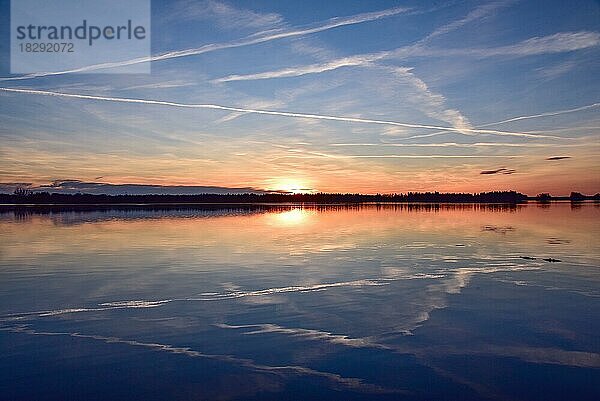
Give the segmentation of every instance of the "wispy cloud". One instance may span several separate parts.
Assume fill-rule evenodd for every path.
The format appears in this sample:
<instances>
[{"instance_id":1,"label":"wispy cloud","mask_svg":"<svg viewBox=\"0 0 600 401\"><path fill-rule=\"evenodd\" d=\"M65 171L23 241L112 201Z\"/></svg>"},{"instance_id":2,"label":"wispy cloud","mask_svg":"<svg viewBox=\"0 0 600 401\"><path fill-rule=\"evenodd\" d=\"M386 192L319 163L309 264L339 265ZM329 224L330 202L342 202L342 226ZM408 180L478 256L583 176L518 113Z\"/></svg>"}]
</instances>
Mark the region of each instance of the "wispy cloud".
<instances>
[{"instance_id":1,"label":"wispy cloud","mask_svg":"<svg viewBox=\"0 0 600 401\"><path fill-rule=\"evenodd\" d=\"M570 61L561 62L557 64L550 66L546 66L539 68L536 70L539 74L540 77L547 79L554 79L567 73L573 70L580 64L573 60L568 60Z\"/></svg>"},{"instance_id":2,"label":"wispy cloud","mask_svg":"<svg viewBox=\"0 0 600 401\"><path fill-rule=\"evenodd\" d=\"M134 59L115 62L98 64L67 70L51 72L43 72L13 77L1 77L0 81L22 80L41 77L93 71L121 67L149 62L154 62L176 58L185 57L202 54L223 49L235 48L263 43L275 40L308 35L344 26L353 25L376 20L400 14L409 11L409 8L401 7L397 7L375 12L359 14L347 17L336 17L320 23L305 27L279 30L275 31L268 31L263 34L255 34L239 40L223 43L208 44L197 48L193 48L168 52L148 57L143 57Z\"/></svg>"},{"instance_id":3,"label":"wispy cloud","mask_svg":"<svg viewBox=\"0 0 600 401\"><path fill-rule=\"evenodd\" d=\"M220 27L226 29L263 29L269 27L277 27L283 23L283 19L279 14L273 13L261 13L246 9L238 8L226 3L212 0L197 1L195 0L181 0L173 5L173 11L165 17L168 20L178 21L187 20L208 20L215 23Z\"/></svg>"},{"instance_id":4,"label":"wispy cloud","mask_svg":"<svg viewBox=\"0 0 600 401\"><path fill-rule=\"evenodd\" d=\"M385 51L339 58L322 63L309 65L292 67L279 70L272 71L254 74L240 75L232 75L225 77L216 79L212 82L220 83L224 82L248 80L265 79L288 77L292 77L325 72L344 67L361 66L369 66L373 62L387 58L402 53L407 55L416 50L433 38L443 35L459 28L471 22L486 16L501 6L510 2L499 2L479 6L469 13L463 18L445 25L435 30L425 37L411 45L402 47L391 51Z\"/></svg>"},{"instance_id":5,"label":"wispy cloud","mask_svg":"<svg viewBox=\"0 0 600 401\"><path fill-rule=\"evenodd\" d=\"M442 26L436 29L416 44L423 44L439 36L446 34L462 27L474 21L480 20L487 17L500 8L507 6L515 1L500 1L498 2L494 2L482 5L474 9L465 16L465 17Z\"/></svg>"},{"instance_id":6,"label":"wispy cloud","mask_svg":"<svg viewBox=\"0 0 600 401\"><path fill-rule=\"evenodd\" d=\"M318 63L307 65L292 67L271 71L253 74L237 75L232 75L212 80L213 83L220 83L236 81L243 81L269 79L291 77L295 77L312 74L316 74L335 70L343 67L360 66L364 66L386 57L390 52L382 52L373 54L359 55L337 59L323 63Z\"/></svg>"},{"instance_id":7,"label":"wispy cloud","mask_svg":"<svg viewBox=\"0 0 600 401\"><path fill-rule=\"evenodd\" d=\"M512 45L483 49L477 49L453 50L441 51L441 54L473 55L479 57L510 56L531 56L536 55L569 52L597 46L600 42L600 34L596 32L583 31L579 32L563 32L541 37L534 37Z\"/></svg>"},{"instance_id":8,"label":"wispy cloud","mask_svg":"<svg viewBox=\"0 0 600 401\"><path fill-rule=\"evenodd\" d=\"M461 132L468 135L472 127L468 119L458 110L446 107L446 99L443 95L433 92L425 82L414 74L411 69L403 68L388 68L394 75L410 85L414 89L410 97L419 104L419 108L428 116L447 123Z\"/></svg>"},{"instance_id":9,"label":"wispy cloud","mask_svg":"<svg viewBox=\"0 0 600 401\"><path fill-rule=\"evenodd\" d=\"M252 35L267 38L272 38L270 40L285 38L295 36L301 36L316 33L335 28L344 26L353 25L378 20L384 18L393 16L404 13L409 12L412 8L404 7L396 7L379 11L363 13L347 17L335 17L323 22L294 29L287 30L283 29L278 32L268 31L264 33L264 37L261 33Z\"/></svg>"},{"instance_id":10,"label":"wispy cloud","mask_svg":"<svg viewBox=\"0 0 600 401\"><path fill-rule=\"evenodd\" d=\"M514 45L488 49L467 49L449 50L427 49L423 47L430 40L448 33L474 21L482 19L490 15L499 8L507 5L512 2L499 2L488 4L478 7L461 19L442 26L414 44L391 51L364 54L335 59L319 63L245 75L235 74L213 80L214 83L295 77L332 71L346 67L378 67L375 62L388 58L409 57L413 55L439 55L439 51L445 54L452 54L456 52L479 57L487 57L503 55L521 56L574 50L596 45L598 41L598 35L592 32L562 33L540 38L532 38ZM430 117L449 123L455 129L463 129L462 134L469 134L472 127L467 118L458 110L446 107L443 95L433 92L425 82L414 74L410 68L398 67L379 67L388 69L396 76L401 78L413 88L414 93L410 98L418 101L418 108Z\"/></svg>"},{"instance_id":11,"label":"wispy cloud","mask_svg":"<svg viewBox=\"0 0 600 401\"><path fill-rule=\"evenodd\" d=\"M212 104L194 104L135 98L111 97L77 94L29 89L7 88L0 87L0 91L7 92L37 95L88 100L108 101L113 102L152 105L194 109L209 109L286 117L299 118L357 123L397 126L411 128L425 129L444 130L462 133L481 134L487 134L505 136L513 136L531 138L561 138L541 134L536 135L519 132L479 129L446 127L433 125L400 122L394 121L338 116L281 111L253 109Z\"/></svg>"},{"instance_id":12,"label":"wispy cloud","mask_svg":"<svg viewBox=\"0 0 600 401\"><path fill-rule=\"evenodd\" d=\"M180 80L170 80L168 81L158 82L143 84L120 88L120 90L127 90L148 89L163 89L176 88L183 87L192 86L196 83Z\"/></svg>"},{"instance_id":13,"label":"wispy cloud","mask_svg":"<svg viewBox=\"0 0 600 401\"><path fill-rule=\"evenodd\" d=\"M327 61L323 63L292 67L259 73L243 75L232 75L216 79L213 82L245 81L250 80L292 77L325 72L345 67L370 66L373 62L385 59L403 59L416 56L423 57L447 57L454 56L483 58L503 56L521 57L574 51L597 46L600 42L600 33L584 31L582 32L573 32L559 33L542 37L531 38L513 45L485 48L443 49L418 46L407 46L388 51L350 56Z\"/></svg>"}]
</instances>

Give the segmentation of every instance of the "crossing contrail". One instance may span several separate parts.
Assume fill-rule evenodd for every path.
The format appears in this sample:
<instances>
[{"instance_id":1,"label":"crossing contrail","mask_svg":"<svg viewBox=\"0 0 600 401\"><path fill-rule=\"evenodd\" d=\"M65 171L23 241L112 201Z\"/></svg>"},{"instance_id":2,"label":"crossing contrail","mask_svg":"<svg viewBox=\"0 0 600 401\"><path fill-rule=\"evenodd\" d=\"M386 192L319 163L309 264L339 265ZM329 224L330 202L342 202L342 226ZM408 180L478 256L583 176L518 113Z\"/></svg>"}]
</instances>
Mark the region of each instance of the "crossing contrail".
<instances>
[{"instance_id":1,"label":"crossing contrail","mask_svg":"<svg viewBox=\"0 0 600 401\"><path fill-rule=\"evenodd\" d=\"M554 111L531 115L527 115L509 118L504 120L478 125L474 128L482 128L505 123L524 120L531 119L553 116L561 115L585 110L591 109L600 106L600 103L595 103L587 105L574 108ZM430 134L414 135L409 137L403 138L404 140L409 139L414 139L437 136L448 133L449 130L442 131L436 132ZM598 127L590 127L595 129Z\"/></svg>"},{"instance_id":2,"label":"crossing contrail","mask_svg":"<svg viewBox=\"0 0 600 401\"><path fill-rule=\"evenodd\" d=\"M263 43L275 40L312 34L344 26L353 25L373 21L411 11L408 7L395 7L384 10L359 14L347 17L335 17L323 22L304 27L261 32L230 42L209 44L196 48L172 51L152 56L114 62L110 62L86 66L60 71L35 73L12 77L0 77L0 81L10 81L31 79L41 77L93 71L101 69L115 68L144 63L203 54L214 51Z\"/></svg>"},{"instance_id":3,"label":"crossing contrail","mask_svg":"<svg viewBox=\"0 0 600 401\"><path fill-rule=\"evenodd\" d=\"M485 134L505 136L514 136L532 138L542 138L565 139L561 137L537 134L529 134L525 133L484 129L460 128L447 127L432 125L400 122L394 121L338 116L314 114L285 111L243 108L213 104L193 104L156 100L132 98L112 97L57 92L31 89L5 88L0 86L0 91L6 92L69 98L126 103L156 105L172 107L196 109L208 109L230 111L266 115L321 120L384 125L397 126L408 128L443 130L462 133L467 135L474 134Z\"/></svg>"},{"instance_id":4,"label":"crossing contrail","mask_svg":"<svg viewBox=\"0 0 600 401\"><path fill-rule=\"evenodd\" d=\"M600 106L600 103L595 103L593 104L587 105L575 108L542 113L533 115L520 116L511 118L505 120L494 122L481 125L478 127L484 127L522 120L538 118L542 117L553 116L571 113L585 110L593 108Z\"/></svg>"}]
</instances>

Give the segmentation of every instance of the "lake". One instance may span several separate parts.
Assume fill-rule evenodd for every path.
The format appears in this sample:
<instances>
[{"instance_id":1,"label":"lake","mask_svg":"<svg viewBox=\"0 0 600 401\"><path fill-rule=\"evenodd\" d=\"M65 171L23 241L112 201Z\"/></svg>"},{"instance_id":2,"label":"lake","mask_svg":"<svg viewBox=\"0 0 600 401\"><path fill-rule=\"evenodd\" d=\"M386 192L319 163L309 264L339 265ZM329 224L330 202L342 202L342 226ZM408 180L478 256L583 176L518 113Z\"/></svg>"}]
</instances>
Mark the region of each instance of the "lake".
<instances>
[{"instance_id":1,"label":"lake","mask_svg":"<svg viewBox=\"0 0 600 401\"><path fill-rule=\"evenodd\" d=\"M6 210L0 213L0 396L1 400L427 400L600 400L600 205L560 203L532 205L407 205L314 206L254 205L195 207L107 208L101 210L33 209Z\"/></svg>"}]
</instances>

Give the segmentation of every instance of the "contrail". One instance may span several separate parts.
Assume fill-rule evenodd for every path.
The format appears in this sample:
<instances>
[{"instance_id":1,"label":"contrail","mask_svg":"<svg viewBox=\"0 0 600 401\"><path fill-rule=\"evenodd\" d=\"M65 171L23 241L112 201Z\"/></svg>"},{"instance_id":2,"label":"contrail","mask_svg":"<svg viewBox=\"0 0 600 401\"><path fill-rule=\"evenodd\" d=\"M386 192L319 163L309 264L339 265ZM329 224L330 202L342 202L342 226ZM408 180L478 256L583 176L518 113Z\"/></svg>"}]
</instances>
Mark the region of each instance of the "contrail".
<instances>
[{"instance_id":1,"label":"contrail","mask_svg":"<svg viewBox=\"0 0 600 401\"><path fill-rule=\"evenodd\" d=\"M596 103L587 105L575 108L556 111L552 112L548 112L532 115L515 117L500 121L496 122L488 123L478 127L484 127L522 120L531 119L542 117L553 116L565 114L594 108L600 106L600 103Z\"/></svg>"},{"instance_id":2,"label":"contrail","mask_svg":"<svg viewBox=\"0 0 600 401\"><path fill-rule=\"evenodd\" d=\"M372 124L398 126L408 128L443 130L462 133L499 135L504 136L513 136L533 138L542 138L565 139L561 137L543 135L534 135L525 133L482 129L458 128L391 121L328 115L312 114L294 112L257 109L252 109L211 104L192 104L155 100L131 98L97 96L93 95L74 94L41 90L9 88L0 87L0 91L7 92L59 97L92 100L157 105L184 108L221 110L248 113L298 118Z\"/></svg>"},{"instance_id":3,"label":"contrail","mask_svg":"<svg viewBox=\"0 0 600 401\"><path fill-rule=\"evenodd\" d=\"M592 104L586 105L575 108L568 109L548 112L532 115L528 115L509 118L504 120L493 122L488 123L476 126L476 128L482 128L495 125L511 122L530 119L566 114L581 111L598 107L600 103L594 103ZM409 139L413 139L429 137L436 136L444 134L449 133L449 130L440 131L428 134L416 135L404 138L401 138L404 140ZM593 127L591 128L595 129L598 127Z\"/></svg>"},{"instance_id":4,"label":"contrail","mask_svg":"<svg viewBox=\"0 0 600 401\"><path fill-rule=\"evenodd\" d=\"M310 153L310 155L304 156L305 155L291 154L273 158L272 160L289 158L304 159L313 159L322 157L326 158L343 159L358 159L362 158L383 159L433 159L439 158L442 159L447 158L466 159L470 158L474 159L479 158L483 158L487 159L492 158L516 158L527 157L523 155L398 155L394 154L374 155L333 155L321 153Z\"/></svg>"},{"instance_id":5,"label":"contrail","mask_svg":"<svg viewBox=\"0 0 600 401\"><path fill-rule=\"evenodd\" d=\"M452 147L461 148L502 147L519 148L523 147L528 148L560 148L589 146L589 144L583 144L545 143L513 143L491 142L466 143L448 142L420 143L373 142L369 143L334 143L328 144L328 146L337 147L389 147L412 148L445 148ZM508 157L515 157L514 154Z\"/></svg>"},{"instance_id":6,"label":"contrail","mask_svg":"<svg viewBox=\"0 0 600 401\"><path fill-rule=\"evenodd\" d=\"M14 77L1 77L0 81L7 81L31 79L41 77L83 72L126 66L175 58L197 55L223 49L234 48L263 43L275 40L305 35L312 34L344 26L353 25L376 20L396 15L410 11L412 8L400 7L395 7L386 10L364 13L346 17L335 17L320 23L315 24L307 27L289 30L260 32L239 40L223 43L214 43L195 48L168 52L154 56L144 57L129 60L91 65L62 71L33 73Z\"/></svg>"},{"instance_id":7,"label":"contrail","mask_svg":"<svg viewBox=\"0 0 600 401\"><path fill-rule=\"evenodd\" d=\"M323 378L335 384L368 393L406 393L400 389L388 389L373 384L367 383L362 379L354 377L346 377L339 374L326 371L321 371L299 365L287 365L277 366L260 364L250 359L242 358L226 354L211 354L198 351L186 346L178 346L153 342L144 342L116 337L72 332L57 332L37 331L26 326L16 326L12 327L1 327L0 331L4 331L39 336L56 336L77 338L100 341L109 344L121 344L174 354L183 355L194 358L202 358L224 362L255 371L280 375L282 374L304 376L314 376Z\"/></svg>"},{"instance_id":8,"label":"contrail","mask_svg":"<svg viewBox=\"0 0 600 401\"><path fill-rule=\"evenodd\" d=\"M487 48L460 48L456 49L430 48L423 47L420 42L391 50L374 53L368 53L334 59L318 64L302 65L258 73L242 75L232 75L214 79L213 82L223 82L270 79L275 78L301 76L311 74L317 74L346 67L359 66L368 66L372 63L380 60L394 58L399 59L412 56L435 57L473 57L484 58L502 56L522 57L545 54L568 52L597 46L600 42L600 34L593 32L582 31L580 32L563 32L547 36L531 38L512 45Z\"/></svg>"},{"instance_id":9,"label":"contrail","mask_svg":"<svg viewBox=\"0 0 600 401\"><path fill-rule=\"evenodd\" d=\"M233 81L254 80L288 77L292 77L325 72L335 70L343 67L356 66L370 66L374 62L391 57L398 54L405 54L410 55L410 52L421 47L433 38L450 32L461 27L470 22L484 17L500 7L506 6L512 2L512 1L491 3L477 7L460 20L445 25L435 30L425 37L412 44L390 51L381 51L376 53L362 54L335 59L324 63L285 68L280 70L244 75L232 75L211 80L214 83L221 83Z\"/></svg>"}]
</instances>

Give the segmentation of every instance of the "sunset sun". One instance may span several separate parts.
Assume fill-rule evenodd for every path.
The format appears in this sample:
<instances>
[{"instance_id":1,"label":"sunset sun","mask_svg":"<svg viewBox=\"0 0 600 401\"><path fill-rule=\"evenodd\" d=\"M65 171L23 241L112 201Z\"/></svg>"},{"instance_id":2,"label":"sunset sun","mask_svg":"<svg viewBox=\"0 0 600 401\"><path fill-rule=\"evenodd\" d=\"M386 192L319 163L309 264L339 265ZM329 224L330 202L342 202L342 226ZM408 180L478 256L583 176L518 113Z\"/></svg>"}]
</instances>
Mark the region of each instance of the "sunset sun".
<instances>
[{"instance_id":1,"label":"sunset sun","mask_svg":"<svg viewBox=\"0 0 600 401\"><path fill-rule=\"evenodd\" d=\"M295 194L302 193L309 193L314 192L305 181L301 180L293 179L281 179L283 180L276 181L272 189L275 191L279 191L291 193Z\"/></svg>"}]
</instances>

